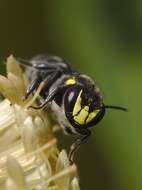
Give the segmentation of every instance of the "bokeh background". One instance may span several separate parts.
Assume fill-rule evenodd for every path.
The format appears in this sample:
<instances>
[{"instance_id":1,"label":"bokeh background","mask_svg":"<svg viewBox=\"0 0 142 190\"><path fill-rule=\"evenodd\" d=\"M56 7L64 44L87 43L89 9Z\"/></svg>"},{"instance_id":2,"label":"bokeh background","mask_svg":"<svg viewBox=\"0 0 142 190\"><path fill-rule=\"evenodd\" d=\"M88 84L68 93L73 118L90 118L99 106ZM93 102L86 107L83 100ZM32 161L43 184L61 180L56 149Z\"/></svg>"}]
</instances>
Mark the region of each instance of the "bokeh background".
<instances>
[{"instance_id":1,"label":"bokeh background","mask_svg":"<svg viewBox=\"0 0 142 190\"><path fill-rule=\"evenodd\" d=\"M93 132L93 135L89 142L83 146L77 154L76 161L78 167L80 179L81 190L89 190L93 189L100 190L142 190L142 94L142 15L142 0L73 0L69 1L65 0L43 0L39 1L31 0L1 0L0 3L0 72L4 73L4 66L3 61L8 55L13 54L20 57L27 58L37 54L46 52L61 56L78 68L82 73L86 73L96 80L103 92L104 100L107 104L121 105L129 108L129 112L125 113L113 110L108 110L106 116L103 120ZM69 145L72 140L61 134L60 139L62 143L62 148L67 147L69 150Z\"/></svg>"}]
</instances>

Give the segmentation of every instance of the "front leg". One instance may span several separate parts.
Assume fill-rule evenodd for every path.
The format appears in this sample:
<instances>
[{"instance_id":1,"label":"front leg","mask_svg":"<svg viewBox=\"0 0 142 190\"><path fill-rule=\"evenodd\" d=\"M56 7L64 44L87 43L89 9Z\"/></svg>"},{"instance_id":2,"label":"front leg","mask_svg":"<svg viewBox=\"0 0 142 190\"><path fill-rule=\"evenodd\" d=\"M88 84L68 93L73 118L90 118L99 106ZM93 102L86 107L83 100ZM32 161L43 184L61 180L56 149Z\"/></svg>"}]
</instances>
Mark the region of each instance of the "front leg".
<instances>
[{"instance_id":1,"label":"front leg","mask_svg":"<svg viewBox=\"0 0 142 190\"><path fill-rule=\"evenodd\" d=\"M79 132L81 135L71 146L69 154L69 159L71 166L74 162L74 156L78 149L80 148L81 144L83 144L87 142L91 134L91 131L88 129L82 129L84 130L80 130Z\"/></svg>"},{"instance_id":2,"label":"front leg","mask_svg":"<svg viewBox=\"0 0 142 190\"><path fill-rule=\"evenodd\" d=\"M44 103L42 103L38 106L29 106L28 108L38 109L42 109L43 108L50 102L54 99L58 92L60 92L60 90L61 90L65 87L67 86L63 84L63 85L56 87L58 88L53 89L53 90L46 98L43 102Z\"/></svg>"},{"instance_id":3,"label":"front leg","mask_svg":"<svg viewBox=\"0 0 142 190\"><path fill-rule=\"evenodd\" d=\"M26 91L26 93L23 99L24 100L26 100L28 98L30 94L32 94L35 90L40 89L40 92L44 87L46 82L48 85L47 80L50 80L48 75L52 74L53 72L54 71L49 71L45 73L47 74L47 76L43 81L42 77L39 75L40 76L37 75L32 81L28 87ZM41 89L41 85L42 83L42 87Z\"/></svg>"},{"instance_id":4,"label":"front leg","mask_svg":"<svg viewBox=\"0 0 142 190\"><path fill-rule=\"evenodd\" d=\"M59 70L56 71L54 71L54 73L50 76L47 75L47 77L45 77L45 79L41 81L37 88L36 92L32 100L32 102L35 100L37 96L41 95L42 91L43 92L45 93L44 91L46 87L46 93L49 91L50 86L55 82L58 77L60 77L61 73L61 71ZM59 90L60 87L57 87L57 89L54 89L53 92L50 93L46 98L43 103L36 107L34 106L28 106L29 108L40 109L44 107L47 103L53 99L55 95L57 90ZM34 90L32 86L34 85L30 85L31 87L31 89L29 93L28 91L28 95ZM34 87L35 89L36 84L35 82ZM28 104L31 105L31 104L32 103ZM47 89L48 86L48 91Z\"/></svg>"},{"instance_id":5,"label":"front leg","mask_svg":"<svg viewBox=\"0 0 142 190\"><path fill-rule=\"evenodd\" d=\"M39 76L35 78L28 87L26 91L26 93L24 97L23 96L23 100L26 100L29 96L30 94L34 92L34 91L39 85L42 80Z\"/></svg>"}]
</instances>

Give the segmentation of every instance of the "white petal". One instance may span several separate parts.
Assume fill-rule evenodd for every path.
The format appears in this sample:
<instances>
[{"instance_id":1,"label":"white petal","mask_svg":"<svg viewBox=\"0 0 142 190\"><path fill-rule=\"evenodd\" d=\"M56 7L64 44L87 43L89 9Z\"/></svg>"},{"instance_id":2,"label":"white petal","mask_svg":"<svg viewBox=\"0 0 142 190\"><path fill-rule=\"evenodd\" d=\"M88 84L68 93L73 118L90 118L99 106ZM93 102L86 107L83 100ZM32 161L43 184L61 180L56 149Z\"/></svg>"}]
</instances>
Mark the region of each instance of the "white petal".
<instances>
[{"instance_id":1,"label":"white petal","mask_svg":"<svg viewBox=\"0 0 142 190\"><path fill-rule=\"evenodd\" d=\"M30 152L34 150L35 148L36 150L36 142L37 144L36 140L36 136L34 126L32 120L32 119L29 115L29 118L28 116L24 122L23 127L23 128L21 132L22 138L25 148L26 152Z\"/></svg>"},{"instance_id":2,"label":"white petal","mask_svg":"<svg viewBox=\"0 0 142 190\"><path fill-rule=\"evenodd\" d=\"M74 177L71 183L71 190L80 190L78 179L75 177Z\"/></svg>"},{"instance_id":3,"label":"white petal","mask_svg":"<svg viewBox=\"0 0 142 190\"><path fill-rule=\"evenodd\" d=\"M7 69L7 73L12 73L17 76L21 78L22 80L23 76L22 71L19 65L13 55L10 55L7 59L6 65L7 67L6 71Z\"/></svg>"},{"instance_id":4,"label":"white petal","mask_svg":"<svg viewBox=\"0 0 142 190\"><path fill-rule=\"evenodd\" d=\"M25 94L25 90L24 81L19 77L11 73L8 73L8 78L11 82L15 88L18 99L18 100L17 104L19 101L21 105L22 104L25 102L22 100L22 98Z\"/></svg>"},{"instance_id":5,"label":"white petal","mask_svg":"<svg viewBox=\"0 0 142 190\"><path fill-rule=\"evenodd\" d=\"M7 166L8 174L10 178L13 182L15 185L16 186L21 190L26 190L26 186L24 172L22 168L18 162L14 157L10 156L8 156L7 161Z\"/></svg>"},{"instance_id":6,"label":"white petal","mask_svg":"<svg viewBox=\"0 0 142 190\"><path fill-rule=\"evenodd\" d=\"M16 93L15 94L15 89L13 85L10 80L5 77L4 78L1 74L0 77L0 91L2 95L6 98L10 100L10 102L14 103L17 102L18 97Z\"/></svg>"}]
</instances>

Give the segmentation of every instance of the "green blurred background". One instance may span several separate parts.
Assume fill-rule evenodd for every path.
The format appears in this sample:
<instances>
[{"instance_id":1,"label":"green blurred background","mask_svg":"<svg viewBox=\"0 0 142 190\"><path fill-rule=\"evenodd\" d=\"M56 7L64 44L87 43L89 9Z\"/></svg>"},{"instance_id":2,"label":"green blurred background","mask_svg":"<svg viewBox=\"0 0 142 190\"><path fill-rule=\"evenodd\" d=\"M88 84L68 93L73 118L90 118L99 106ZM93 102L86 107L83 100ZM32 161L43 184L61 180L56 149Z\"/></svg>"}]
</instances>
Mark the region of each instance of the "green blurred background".
<instances>
[{"instance_id":1,"label":"green blurred background","mask_svg":"<svg viewBox=\"0 0 142 190\"><path fill-rule=\"evenodd\" d=\"M74 0L70 1L64 0L43 0L39 1L31 0L11 0L0 0L0 57L1 63L0 67L1 73L5 71L2 62L7 56L11 54L25 58L31 57L36 54L48 52L63 57L77 67L80 71L89 75L95 79L102 90L104 97L104 101L108 104L121 105L129 108L129 112L125 113L112 110L108 110L106 116L95 131L93 129L93 135L89 142L79 150L76 160L80 178L81 190L89 190L93 189L100 190L142 190L142 124L141 120L142 108L141 100L142 96L142 52L142 1L140 0L83 0ZM62 147L69 147L71 140L61 134L60 139L63 139Z\"/></svg>"}]
</instances>

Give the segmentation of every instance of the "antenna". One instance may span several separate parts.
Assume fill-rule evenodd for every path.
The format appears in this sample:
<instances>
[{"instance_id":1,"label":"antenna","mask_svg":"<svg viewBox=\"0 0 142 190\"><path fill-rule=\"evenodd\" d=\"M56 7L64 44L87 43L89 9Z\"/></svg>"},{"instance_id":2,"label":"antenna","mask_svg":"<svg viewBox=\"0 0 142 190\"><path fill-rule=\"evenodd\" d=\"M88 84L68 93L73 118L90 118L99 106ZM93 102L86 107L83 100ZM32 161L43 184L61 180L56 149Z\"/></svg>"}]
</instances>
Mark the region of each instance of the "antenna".
<instances>
[{"instance_id":1,"label":"antenna","mask_svg":"<svg viewBox=\"0 0 142 190\"><path fill-rule=\"evenodd\" d=\"M107 105L102 106L107 109L114 109L123 111L127 112L128 110L128 109L123 107L117 106Z\"/></svg>"}]
</instances>

